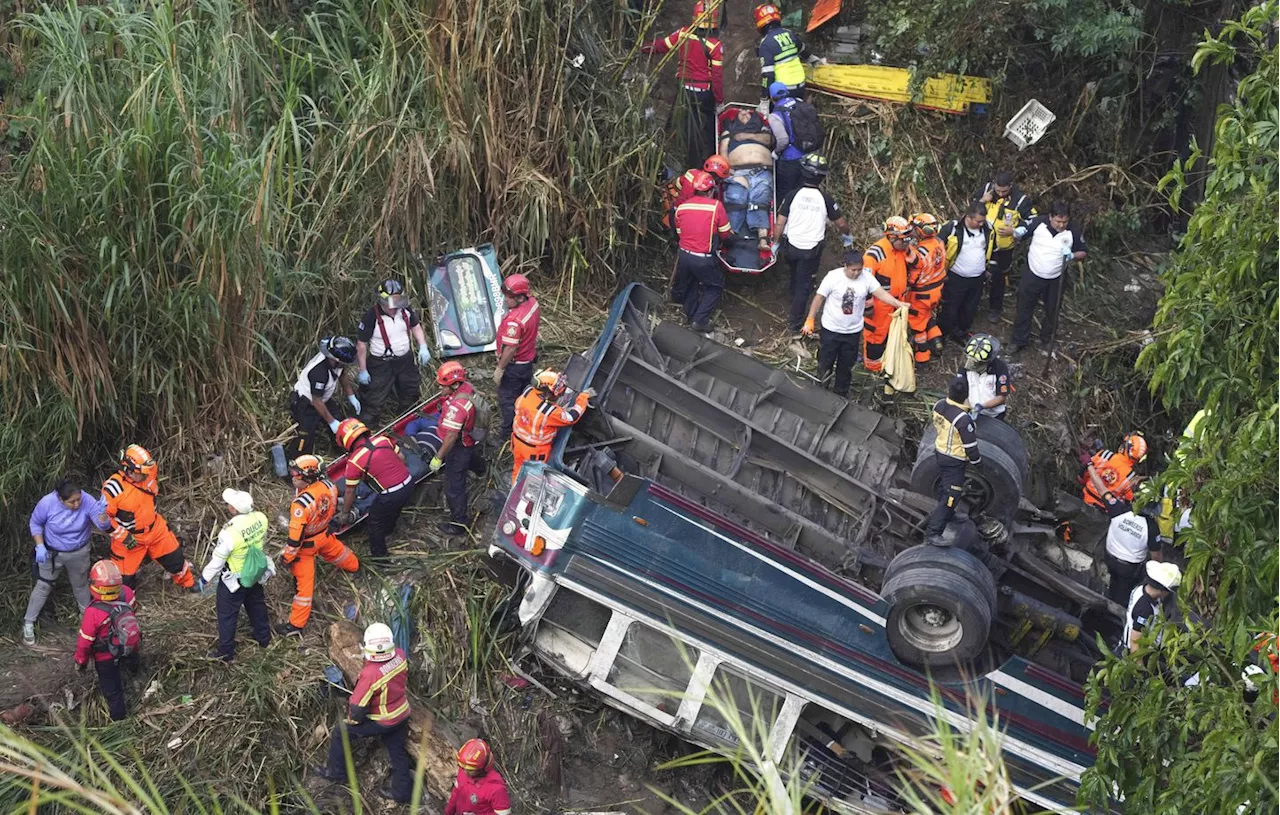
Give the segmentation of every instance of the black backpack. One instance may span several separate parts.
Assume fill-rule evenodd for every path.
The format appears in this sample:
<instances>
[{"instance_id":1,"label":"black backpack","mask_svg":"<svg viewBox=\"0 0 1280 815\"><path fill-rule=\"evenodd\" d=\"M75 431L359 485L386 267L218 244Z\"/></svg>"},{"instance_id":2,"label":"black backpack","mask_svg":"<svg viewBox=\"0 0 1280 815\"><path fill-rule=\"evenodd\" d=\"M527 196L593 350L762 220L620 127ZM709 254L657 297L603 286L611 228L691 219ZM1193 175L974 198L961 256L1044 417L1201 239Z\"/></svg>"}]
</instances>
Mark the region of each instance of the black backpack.
<instances>
[{"instance_id":1,"label":"black backpack","mask_svg":"<svg viewBox=\"0 0 1280 815\"><path fill-rule=\"evenodd\" d=\"M796 148L807 154L821 149L825 139L825 130L819 119L816 109L812 104L798 99L789 109L788 116L791 127L790 136Z\"/></svg>"}]
</instances>

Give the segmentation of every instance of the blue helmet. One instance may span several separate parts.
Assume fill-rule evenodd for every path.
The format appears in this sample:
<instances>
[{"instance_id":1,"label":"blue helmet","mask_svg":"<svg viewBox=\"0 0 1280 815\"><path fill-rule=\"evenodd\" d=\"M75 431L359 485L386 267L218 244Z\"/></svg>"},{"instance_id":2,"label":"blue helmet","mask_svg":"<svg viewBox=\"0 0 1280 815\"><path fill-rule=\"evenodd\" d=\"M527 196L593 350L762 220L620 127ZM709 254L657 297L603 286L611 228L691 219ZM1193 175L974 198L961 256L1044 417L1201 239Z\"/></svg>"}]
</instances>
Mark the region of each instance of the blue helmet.
<instances>
[{"instance_id":1,"label":"blue helmet","mask_svg":"<svg viewBox=\"0 0 1280 815\"><path fill-rule=\"evenodd\" d=\"M768 92L771 100L776 101L790 96L790 90L788 86L781 82L774 82L769 85Z\"/></svg>"}]
</instances>

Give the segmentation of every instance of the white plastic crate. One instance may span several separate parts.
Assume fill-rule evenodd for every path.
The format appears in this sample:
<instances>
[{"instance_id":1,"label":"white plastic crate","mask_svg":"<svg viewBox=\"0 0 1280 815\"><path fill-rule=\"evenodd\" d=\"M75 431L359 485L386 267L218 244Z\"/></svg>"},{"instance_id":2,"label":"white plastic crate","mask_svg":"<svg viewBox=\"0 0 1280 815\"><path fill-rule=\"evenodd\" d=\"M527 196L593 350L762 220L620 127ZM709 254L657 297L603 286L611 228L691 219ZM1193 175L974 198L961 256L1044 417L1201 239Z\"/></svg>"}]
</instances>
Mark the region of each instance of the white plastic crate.
<instances>
[{"instance_id":1,"label":"white plastic crate","mask_svg":"<svg viewBox=\"0 0 1280 815\"><path fill-rule=\"evenodd\" d=\"M1056 120L1056 115L1036 100L1031 98L1006 125L1004 135L1022 150L1041 139L1051 123Z\"/></svg>"}]
</instances>

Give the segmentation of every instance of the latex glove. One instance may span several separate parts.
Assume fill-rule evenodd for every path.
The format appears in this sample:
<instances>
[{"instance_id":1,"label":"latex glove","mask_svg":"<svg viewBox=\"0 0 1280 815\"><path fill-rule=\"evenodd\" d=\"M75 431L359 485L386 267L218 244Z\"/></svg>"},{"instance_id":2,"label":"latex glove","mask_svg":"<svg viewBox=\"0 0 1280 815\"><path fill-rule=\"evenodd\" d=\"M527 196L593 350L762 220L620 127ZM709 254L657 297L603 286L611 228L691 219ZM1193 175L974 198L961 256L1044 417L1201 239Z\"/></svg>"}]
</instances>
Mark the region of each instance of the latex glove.
<instances>
[{"instance_id":1,"label":"latex glove","mask_svg":"<svg viewBox=\"0 0 1280 815\"><path fill-rule=\"evenodd\" d=\"M766 99L762 99L757 107L757 110L762 117L767 117L770 112L770 100Z\"/></svg>"},{"instance_id":2,"label":"latex glove","mask_svg":"<svg viewBox=\"0 0 1280 815\"><path fill-rule=\"evenodd\" d=\"M1017 226L1013 231L1014 237L1017 239L1022 239L1025 235L1027 231L1027 227L1023 226Z\"/></svg>"},{"instance_id":3,"label":"latex glove","mask_svg":"<svg viewBox=\"0 0 1280 815\"><path fill-rule=\"evenodd\" d=\"M973 421L977 421L980 415L980 409L978 406L974 406L969 412L970 417Z\"/></svg>"},{"instance_id":4,"label":"latex glove","mask_svg":"<svg viewBox=\"0 0 1280 815\"><path fill-rule=\"evenodd\" d=\"M493 381L495 385L500 385L504 374L504 369L500 368L496 368L493 377Z\"/></svg>"},{"instance_id":5,"label":"latex glove","mask_svg":"<svg viewBox=\"0 0 1280 815\"><path fill-rule=\"evenodd\" d=\"M365 370L359 370L356 377L358 385L365 386L370 385L371 379L369 373Z\"/></svg>"},{"instance_id":6,"label":"latex glove","mask_svg":"<svg viewBox=\"0 0 1280 815\"><path fill-rule=\"evenodd\" d=\"M852 235L848 233L841 235L841 243L844 248L850 248L853 246L854 240Z\"/></svg>"},{"instance_id":7,"label":"latex glove","mask_svg":"<svg viewBox=\"0 0 1280 815\"><path fill-rule=\"evenodd\" d=\"M333 419L328 425L330 432L336 435L340 424L337 419Z\"/></svg>"},{"instance_id":8,"label":"latex glove","mask_svg":"<svg viewBox=\"0 0 1280 815\"><path fill-rule=\"evenodd\" d=\"M812 317L808 317L805 321L801 329L801 334L805 336L812 336L815 332L815 319Z\"/></svg>"},{"instance_id":9,"label":"latex glove","mask_svg":"<svg viewBox=\"0 0 1280 815\"><path fill-rule=\"evenodd\" d=\"M429 364L431 357L428 347L425 345L420 345L418 348L418 362L421 367L425 367Z\"/></svg>"},{"instance_id":10,"label":"latex glove","mask_svg":"<svg viewBox=\"0 0 1280 815\"><path fill-rule=\"evenodd\" d=\"M356 415L360 413L362 405L357 396L353 394L346 397Z\"/></svg>"},{"instance_id":11,"label":"latex glove","mask_svg":"<svg viewBox=\"0 0 1280 815\"><path fill-rule=\"evenodd\" d=\"M1074 253L1071 247L1063 245L1062 250L1062 254L1065 260L1069 261L1073 259Z\"/></svg>"},{"instance_id":12,"label":"latex glove","mask_svg":"<svg viewBox=\"0 0 1280 815\"><path fill-rule=\"evenodd\" d=\"M429 465L431 473L435 473L441 469L444 463L442 459L437 456L432 458Z\"/></svg>"},{"instance_id":13,"label":"latex glove","mask_svg":"<svg viewBox=\"0 0 1280 815\"><path fill-rule=\"evenodd\" d=\"M48 548L42 543L35 546L35 561L39 564L44 564L48 558Z\"/></svg>"}]
</instances>

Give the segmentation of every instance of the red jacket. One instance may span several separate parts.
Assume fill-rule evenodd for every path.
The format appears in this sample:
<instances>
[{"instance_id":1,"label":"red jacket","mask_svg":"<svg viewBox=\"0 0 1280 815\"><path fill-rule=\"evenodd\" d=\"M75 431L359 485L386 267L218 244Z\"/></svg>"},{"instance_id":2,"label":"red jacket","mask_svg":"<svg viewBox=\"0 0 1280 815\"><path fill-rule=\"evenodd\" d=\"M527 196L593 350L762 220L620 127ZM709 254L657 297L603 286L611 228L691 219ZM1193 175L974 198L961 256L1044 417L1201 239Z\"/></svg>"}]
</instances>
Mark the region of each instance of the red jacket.
<instances>
[{"instance_id":1,"label":"red jacket","mask_svg":"<svg viewBox=\"0 0 1280 815\"><path fill-rule=\"evenodd\" d=\"M679 48L679 63L677 77L682 84L701 90L712 90L717 105L723 101L723 46L718 38L700 36L696 30L684 26L666 37L644 44L640 49L645 53L664 54L674 49Z\"/></svg>"},{"instance_id":2,"label":"red jacket","mask_svg":"<svg viewBox=\"0 0 1280 815\"><path fill-rule=\"evenodd\" d=\"M358 723L367 719L383 725L396 725L409 717L410 709L407 693L407 659L404 651L397 647L394 658L384 662L366 661L358 678L349 700L350 717Z\"/></svg>"},{"instance_id":3,"label":"red jacket","mask_svg":"<svg viewBox=\"0 0 1280 815\"><path fill-rule=\"evenodd\" d=\"M490 769L477 778L473 778L459 768L454 788L445 808L444 815L495 815L499 812L509 812L512 808L504 779L496 770Z\"/></svg>"},{"instance_id":4,"label":"red jacket","mask_svg":"<svg viewBox=\"0 0 1280 815\"><path fill-rule=\"evenodd\" d=\"M83 613L74 659L77 664L87 664L91 654L95 661L109 661L114 658L106 650L94 650L95 641L105 645L110 617L109 613L98 605L96 598ZM122 589L122 599L132 607L134 603L134 591L125 585Z\"/></svg>"}]
</instances>

